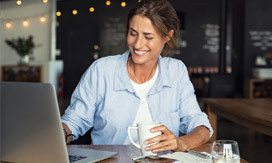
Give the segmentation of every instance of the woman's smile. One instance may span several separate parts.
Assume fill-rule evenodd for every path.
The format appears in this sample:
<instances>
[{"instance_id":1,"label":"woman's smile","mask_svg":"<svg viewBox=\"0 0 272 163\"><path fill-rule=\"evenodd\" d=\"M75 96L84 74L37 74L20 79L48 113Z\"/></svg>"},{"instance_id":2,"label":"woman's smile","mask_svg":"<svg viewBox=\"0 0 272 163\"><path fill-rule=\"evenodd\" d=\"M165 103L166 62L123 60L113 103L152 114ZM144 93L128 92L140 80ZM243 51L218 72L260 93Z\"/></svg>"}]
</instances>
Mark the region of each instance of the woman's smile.
<instances>
[{"instance_id":1,"label":"woman's smile","mask_svg":"<svg viewBox=\"0 0 272 163\"><path fill-rule=\"evenodd\" d=\"M150 51L148 50L138 50L134 49L134 53L137 55L141 56L144 55Z\"/></svg>"}]
</instances>

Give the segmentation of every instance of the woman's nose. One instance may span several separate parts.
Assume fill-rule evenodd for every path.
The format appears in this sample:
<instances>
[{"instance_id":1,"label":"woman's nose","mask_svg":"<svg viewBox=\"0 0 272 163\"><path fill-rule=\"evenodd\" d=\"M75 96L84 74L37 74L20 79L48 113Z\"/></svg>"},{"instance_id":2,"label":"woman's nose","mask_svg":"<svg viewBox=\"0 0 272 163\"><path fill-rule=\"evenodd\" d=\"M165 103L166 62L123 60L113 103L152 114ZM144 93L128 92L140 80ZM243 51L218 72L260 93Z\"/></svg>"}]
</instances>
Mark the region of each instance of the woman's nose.
<instances>
[{"instance_id":1,"label":"woman's nose","mask_svg":"<svg viewBox=\"0 0 272 163\"><path fill-rule=\"evenodd\" d=\"M137 37L135 44L135 48L138 49L142 48L143 44L144 46L144 41L140 35L139 37Z\"/></svg>"}]
</instances>

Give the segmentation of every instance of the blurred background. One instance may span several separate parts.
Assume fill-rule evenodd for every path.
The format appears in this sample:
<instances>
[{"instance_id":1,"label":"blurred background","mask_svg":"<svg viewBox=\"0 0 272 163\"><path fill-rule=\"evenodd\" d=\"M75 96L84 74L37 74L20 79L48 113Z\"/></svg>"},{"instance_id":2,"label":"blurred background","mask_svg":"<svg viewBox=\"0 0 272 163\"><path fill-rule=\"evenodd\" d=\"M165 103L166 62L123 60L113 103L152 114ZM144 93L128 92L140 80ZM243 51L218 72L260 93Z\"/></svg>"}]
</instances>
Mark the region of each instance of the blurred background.
<instances>
[{"instance_id":1,"label":"blurred background","mask_svg":"<svg viewBox=\"0 0 272 163\"><path fill-rule=\"evenodd\" d=\"M62 114L69 103L70 97L82 75L91 63L97 59L106 56L120 54L127 49L125 44L126 18L128 11L139 0L0 0L0 17L1 21L0 34L0 62L1 66L0 77L1 81L48 82L53 84L56 89ZM179 47L176 51L174 57L183 61L186 65L198 98L208 97L219 98L247 98L251 99L258 98L272 98L272 0L169 0L176 10L181 22L182 32L178 41ZM271 137L243 127L221 118L218 125L218 139L233 139L238 141L240 147L241 157L250 162L272 162L272 141Z\"/></svg>"}]
</instances>

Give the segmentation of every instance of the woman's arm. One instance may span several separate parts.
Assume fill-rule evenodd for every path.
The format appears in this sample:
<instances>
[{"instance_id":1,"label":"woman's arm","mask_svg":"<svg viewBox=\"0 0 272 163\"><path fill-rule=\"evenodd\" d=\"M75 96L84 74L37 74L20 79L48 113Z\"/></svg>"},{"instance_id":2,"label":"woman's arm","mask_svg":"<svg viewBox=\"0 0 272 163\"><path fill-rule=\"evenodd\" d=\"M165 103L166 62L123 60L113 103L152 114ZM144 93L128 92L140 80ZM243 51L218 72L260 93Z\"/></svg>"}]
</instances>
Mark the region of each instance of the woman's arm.
<instances>
[{"instance_id":1,"label":"woman's arm","mask_svg":"<svg viewBox=\"0 0 272 163\"><path fill-rule=\"evenodd\" d=\"M146 150L150 151L150 150L155 153L169 151L167 150L178 151L185 151L185 150L194 148L201 145L205 143L209 140L210 136L210 132L209 129L204 126L199 126L197 127L188 134L184 136L178 137L175 136L166 126L162 125L162 126L155 127L150 131L153 132L162 132L162 135L156 136L158 137L151 138L145 141L146 145L158 142L160 143L158 143L147 147Z\"/></svg>"},{"instance_id":2,"label":"woman's arm","mask_svg":"<svg viewBox=\"0 0 272 163\"><path fill-rule=\"evenodd\" d=\"M97 92L98 88L98 79L97 74L98 76L97 69L94 64L98 62L95 62L87 69L81 78L79 82L72 95L70 105L69 105L61 119L62 121L62 125L64 130L64 134L70 135L72 135L67 137L67 139L66 144L70 143L73 139L77 139L80 135L82 135L90 129L93 125L93 119L96 107L97 101L97 97L99 93Z\"/></svg>"},{"instance_id":3,"label":"woman's arm","mask_svg":"<svg viewBox=\"0 0 272 163\"><path fill-rule=\"evenodd\" d=\"M194 148L199 146L205 143L209 140L210 136L210 132L209 129L204 126L198 126L191 132L187 135L182 136L178 138L177 139L178 146L176 150L174 151L185 151L185 150Z\"/></svg>"}]
</instances>

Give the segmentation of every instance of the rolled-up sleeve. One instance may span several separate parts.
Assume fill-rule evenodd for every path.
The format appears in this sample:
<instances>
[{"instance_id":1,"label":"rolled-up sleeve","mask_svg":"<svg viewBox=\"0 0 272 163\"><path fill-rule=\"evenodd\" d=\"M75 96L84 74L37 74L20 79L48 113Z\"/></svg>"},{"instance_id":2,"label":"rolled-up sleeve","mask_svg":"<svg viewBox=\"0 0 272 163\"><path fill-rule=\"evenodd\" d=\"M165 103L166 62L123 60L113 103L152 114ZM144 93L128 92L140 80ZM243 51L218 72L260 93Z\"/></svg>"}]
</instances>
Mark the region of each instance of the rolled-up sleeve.
<instances>
[{"instance_id":1,"label":"rolled-up sleeve","mask_svg":"<svg viewBox=\"0 0 272 163\"><path fill-rule=\"evenodd\" d=\"M97 88L98 90L97 70L94 63L87 70L82 77L79 83L74 91L72 95L70 104L66 110L64 115L61 117L62 122L66 124L75 136L73 140L77 139L79 135L82 135L86 133L93 125L93 121L96 108L97 105L99 100L98 99Z\"/></svg>"},{"instance_id":2,"label":"rolled-up sleeve","mask_svg":"<svg viewBox=\"0 0 272 163\"><path fill-rule=\"evenodd\" d=\"M179 105L180 111L180 131L185 134L189 133L197 127L202 125L208 128L210 132L210 137L212 136L213 132L213 130L208 119L207 115L203 112L201 110L197 101L193 86L189 78L189 76L186 68L184 64L183 63L182 69L182 73L180 81L181 86L180 87L180 107Z\"/></svg>"}]
</instances>

